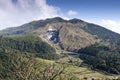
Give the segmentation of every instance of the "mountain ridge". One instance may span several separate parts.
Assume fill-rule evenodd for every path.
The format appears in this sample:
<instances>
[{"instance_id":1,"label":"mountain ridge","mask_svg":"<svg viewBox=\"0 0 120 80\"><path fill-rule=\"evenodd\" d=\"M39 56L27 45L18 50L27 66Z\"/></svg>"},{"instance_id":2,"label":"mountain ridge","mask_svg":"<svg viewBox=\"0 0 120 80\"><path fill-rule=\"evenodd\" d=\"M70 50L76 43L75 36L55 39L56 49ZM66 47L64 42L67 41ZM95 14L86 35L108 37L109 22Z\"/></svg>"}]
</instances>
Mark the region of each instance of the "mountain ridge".
<instances>
[{"instance_id":1,"label":"mountain ridge","mask_svg":"<svg viewBox=\"0 0 120 80\"><path fill-rule=\"evenodd\" d=\"M54 17L56 18L50 18L43 20L33 21L22 25L18 27L5 29L0 31L0 35L2 36L13 35L18 35L29 34L29 33L42 35L42 33L46 32L48 30L49 26L51 26L56 29L57 29L59 34L58 36L58 40L59 40L57 44L58 47L59 45L59 48L64 50L71 51L77 51L78 49L86 47L96 43L100 43L98 42L103 41L111 43L120 44L120 36L119 34L109 30L101 26L94 24L86 22L82 20L76 18L68 20L63 19L59 17Z\"/></svg>"},{"instance_id":2,"label":"mountain ridge","mask_svg":"<svg viewBox=\"0 0 120 80\"><path fill-rule=\"evenodd\" d=\"M5 29L0 30L0 36L2 32L3 31L15 28L20 28L21 26L21 28L26 27L26 25L32 25L36 24L34 25L38 27L39 26L39 27L42 26L46 25L47 23L51 23L52 20L52 23L59 22L68 22L76 24L77 23L81 23L81 22L90 24L98 26L108 30L114 33L119 34L119 33L112 31L108 29L97 24L92 23L88 22L85 21L77 18L73 18L73 19L66 20L60 17L56 17L52 18L49 18L37 20L32 21L19 26L14 27L10 27ZM42 23L46 22L46 24L42 25L40 23L44 22ZM37 25L38 23L39 25ZM56 21L55 22L55 20L56 20ZM30 26L30 27L31 27L32 26ZM4 35L4 34L3 33L3 35Z\"/></svg>"}]
</instances>

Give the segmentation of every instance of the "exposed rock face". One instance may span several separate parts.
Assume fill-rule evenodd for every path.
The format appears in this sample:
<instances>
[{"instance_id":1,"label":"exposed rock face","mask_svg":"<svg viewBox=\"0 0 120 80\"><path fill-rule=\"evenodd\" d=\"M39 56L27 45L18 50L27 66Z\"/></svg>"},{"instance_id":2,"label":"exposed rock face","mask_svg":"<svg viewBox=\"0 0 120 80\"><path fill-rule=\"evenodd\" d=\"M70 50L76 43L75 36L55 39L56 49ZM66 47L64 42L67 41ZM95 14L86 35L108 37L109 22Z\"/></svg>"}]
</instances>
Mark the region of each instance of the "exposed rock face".
<instances>
[{"instance_id":1,"label":"exposed rock face","mask_svg":"<svg viewBox=\"0 0 120 80\"><path fill-rule=\"evenodd\" d=\"M57 43L59 39L58 40L59 36L58 38L59 33L58 30L54 29L53 30L51 25L47 31L43 33L43 38L44 38L52 42L53 43ZM51 27L51 28L50 29L50 27Z\"/></svg>"},{"instance_id":2,"label":"exposed rock face","mask_svg":"<svg viewBox=\"0 0 120 80\"><path fill-rule=\"evenodd\" d=\"M53 43L58 44L59 47L64 50L71 51L76 51L81 48L88 46L95 43L96 42L98 42L98 39L95 39L95 36L94 36L90 34L89 34L80 28L84 26L78 26L68 22L63 23L59 22L60 23L54 23L48 24L45 26L40 28L35 31L36 32L43 35L43 39L44 38L52 42ZM49 28L49 26L52 26L52 29Z\"/></svg>"}]
</instances>

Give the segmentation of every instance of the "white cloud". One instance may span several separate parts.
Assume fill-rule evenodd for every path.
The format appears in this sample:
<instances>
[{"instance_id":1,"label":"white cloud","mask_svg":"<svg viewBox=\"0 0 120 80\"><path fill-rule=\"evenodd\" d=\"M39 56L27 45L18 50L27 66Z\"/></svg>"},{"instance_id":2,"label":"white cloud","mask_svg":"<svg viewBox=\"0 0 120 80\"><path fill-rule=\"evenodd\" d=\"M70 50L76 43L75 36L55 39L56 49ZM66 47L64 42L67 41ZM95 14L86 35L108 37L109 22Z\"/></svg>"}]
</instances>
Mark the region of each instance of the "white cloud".
<instances>
[{"instance_id":1,"label":"white cloud","mask_svg":"<svg viewBox=\"0 0 120 80\"><path fill-rule=\"evenodd\" d=\"M119 20L105 19L88 19L90 20L86 20L86 21L97 24L104 27L104 28L108 29L112 31L120 34L120 21Z\"/></svg>"},{"instance_id":2,"label":"white cloud","mask_svg":"<svg viewBox=\"0 0 120 80\"><path fill-rule=\"evenodd\" d=\"M111 30L115 32L120 33L120 21L108 20L102 19L101 24L102 25Z\"/></svg>"},{"instance_id":3,"label":"white cloud","mask_svg":"<svg viewBox=\"0 0 120 80\"><path fill-rule=\"evenodd\" d=\"M78 12L71 10L70 10L66 13L70 16L77 15L78 13Z\"/></svg>"},{"instance_id":4,"label":"white cloud","mask_svg":"<svg viewBox=\"0 0 120 80\"><path fill-rule=\"evenodd\" d=\"M118 23L117 22L112 20L108 20L102 19L102 24L106 26L110 26L108 27L113 26L115 26L113 27L118 26Z\"/></svg>"},{"instance_id":5,"label":"white cloud","mask_svg":"<svg viewBox=\"0 0 120 80\"><path fill-rule=\"evenodd\" d=\"M17 2L15 3L13 3L13 0L0 0L0 29L3 29L8 27L17 26L25 23L31 21L35 20L42 19L58 16L59 14L60 9L57 7L49 5L46 2L46 0L17 0Z\"/></svg>"},{"instance_id":6,"label":"white cloud","mask_svg":"<svg viewBox=\"0 0 120 80\"><path fill-rule=\"evenodd\" d=\"M120 21L118 21L107 19L103 19L101 20L96 24L98 24L105 27L106 28L118 33L120 33Z\"/></svg>"}]
</instances>

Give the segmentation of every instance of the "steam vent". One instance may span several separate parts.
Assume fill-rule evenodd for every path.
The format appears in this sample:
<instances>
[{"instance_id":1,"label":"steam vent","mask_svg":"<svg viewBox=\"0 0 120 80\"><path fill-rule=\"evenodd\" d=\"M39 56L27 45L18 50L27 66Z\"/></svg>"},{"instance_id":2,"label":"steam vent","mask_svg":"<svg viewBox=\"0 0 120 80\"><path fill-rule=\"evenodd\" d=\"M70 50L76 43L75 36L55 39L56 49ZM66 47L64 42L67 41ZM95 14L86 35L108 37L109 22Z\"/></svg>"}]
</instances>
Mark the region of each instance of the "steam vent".
<instances>
[{"instance_id":1,"label":"steam vent","mask_svg":"<svg viewBox=\"0 0 120 80\"><path fill-rule=\"evenodd\" d=\"M53 43L57 43L58 41L58 36L59 32L51 26L50 25L48 29L43 35L43 37L48 40L52 42Z\"/></svg>"}]
</instances>

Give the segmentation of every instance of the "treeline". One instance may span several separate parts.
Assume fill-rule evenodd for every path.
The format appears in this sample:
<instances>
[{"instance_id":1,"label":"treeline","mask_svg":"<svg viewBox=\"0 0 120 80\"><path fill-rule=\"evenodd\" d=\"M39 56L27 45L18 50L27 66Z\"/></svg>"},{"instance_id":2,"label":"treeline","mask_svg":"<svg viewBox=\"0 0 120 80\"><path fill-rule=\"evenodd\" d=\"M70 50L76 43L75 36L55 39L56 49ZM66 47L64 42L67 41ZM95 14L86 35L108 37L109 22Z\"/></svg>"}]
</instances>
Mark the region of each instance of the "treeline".
<instances>
[{"instance_id":1,"label":"treeline","mask_svg":"<svg viewBox=\"0 0 120 80\"><path fill-rule=\"evenodd\" d=\"M104 71L110 73L116 74L120 74L120 53L118 48L112 49L112 47L106 46L99 44L94 44L96 45L91 45L91 46L81 49L78 51L80 55L79 57L82 59L83 59L84 63L88 64L92 69L96 69Z\"/></svg>"},{"instance_id":2,"label":"treeline","mask_svg":"<svg viewBox=\"0 0 120 80\"><path fill-rule=\"evenodd\" d=\"M45 42L42 41L38 36L34 35L27 35L23 36L16 36L2 37L1 35L0 40L0 46L6 49L7 52L7 48L18 50L21 52L26 52L30 54L31 55L42 58L47 59L55 59L59 58L59 55L57 55L55 49Z\"/></svg>"}]
</instances>

